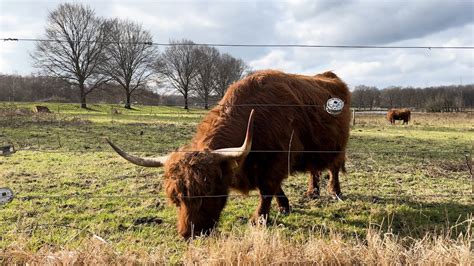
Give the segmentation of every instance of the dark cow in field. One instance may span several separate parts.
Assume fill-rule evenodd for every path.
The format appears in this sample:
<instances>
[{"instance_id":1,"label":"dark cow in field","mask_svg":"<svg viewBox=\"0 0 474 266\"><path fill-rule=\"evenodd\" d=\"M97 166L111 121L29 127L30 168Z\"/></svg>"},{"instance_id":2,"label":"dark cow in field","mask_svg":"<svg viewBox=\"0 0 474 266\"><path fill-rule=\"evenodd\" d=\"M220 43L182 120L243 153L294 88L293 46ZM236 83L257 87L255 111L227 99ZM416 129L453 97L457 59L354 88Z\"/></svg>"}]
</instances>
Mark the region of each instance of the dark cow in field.
<instances>
[{"instance_id":1,"label":"dark cow in field","mask_svg":"<svg viewBox=\"0 0 474 266\"><path fill-rule=\"evenodd\" d=\"M128 154L109 141L112 146L121 156L135 164L150 167L164 167L165 177L164 184L167 196L178 208L178 232L186 239L194 234L207 233L218 224L219 217L227 201L230 190L236 190L245 193L257 188L260 193L260 202L252 218L255 223L262 216L266 218L270 211L271 201L274 196L281 211L288 212L290 208L289 203L281 187L282 181L291 173L299 171L311 173L308 194L319 194L319 174L328 169L330 178L328 186L329 192L336 196L341 193L338 176L340 170L344 168L346 146L349 135L350 111L350 93L345 83L331 72L310 76L283 73L278 71L260 71L231 85L219 104L210 111L198 126L197 131L191 143L166 156L157 158L139 158ZM346 102L342 112L336 115L331 115L323 108L328 99L336 97Z\"/></svg>"},{"instance_id":2,"label":"dark cow in field","mask_svg":"<svg viewBox=\"0 0 474 266\"><path fill-rule=\"evenodd\" d=\"M395 121L398 120L403 120L402 124L408 124L408 123L410 120L411 115L411 111L409 109L403 108L405 109L390 109L387 113L387 120L390 121L391 124L395 124Z\"/></svg>"}]
</instances>

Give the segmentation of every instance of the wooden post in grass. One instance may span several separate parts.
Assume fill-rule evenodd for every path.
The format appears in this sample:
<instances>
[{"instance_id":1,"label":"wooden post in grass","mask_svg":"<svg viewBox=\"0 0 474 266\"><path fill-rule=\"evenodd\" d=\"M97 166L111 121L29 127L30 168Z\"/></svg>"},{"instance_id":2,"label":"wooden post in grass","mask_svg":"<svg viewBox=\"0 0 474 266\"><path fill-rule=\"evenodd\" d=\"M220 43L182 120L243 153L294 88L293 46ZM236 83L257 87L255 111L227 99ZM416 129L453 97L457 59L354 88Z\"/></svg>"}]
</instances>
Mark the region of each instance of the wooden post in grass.
<instances>
[{"instance_id":1,"label":"wooden post in grass","mask_svg":"<svg viewBox=\"0 0 474 266\"><path fill-rule=\"evenodd\" d=\"M58 131L57 136L57 140L59 148L62 148L62 144L60 138L60 134Z\"/></svg>"},{"instance_id":2,"label":"wooden post in grass","mask_svg":"<svg viewBox=\"0 0 474 266\"><path fill-rule=\"evenodd\" d=\"M471 182L471 196L474 197L474 178L472 170L472 157L470 152L469 151L465 151L465 153L466 163L469 171Z\"/></svg>"},{"instance_id":3,"label":"wooden post in grass","mask_svg":"<svg viewBox=\"0 0 474 266\"><path fill-rule=\"evenodd\" d=\"M113 104L111 104L110 108L111 122L112 124L113 122L113 117L114 113Z\"/></svg>"},{"instance_id":4,"label":"wooden post in grass","mask_svg":"<svg viewBox=\"0 0 474 266\"><path fill-rule=\"evenodd\" d=\"M13 109L12 104L10 104L9 110L8 114L9 114L10 121L10 125L13 125L14 107Z\"/></svg>"},{"instance_id":5,"label":"wooden post in grass","mask_svg":"<svg viewBox=\"0 0 474 266\"><path fill-rule=\"evenodd\" d=\"M355 109L353 109L352 112L352 119L353 117L352 122L352 126L355 126Z\"/></svg>"},{"instance_id":6,"label":"wooden post in grass","mask_svg":"<svg viewBox=\"0 0 474 266\"><path fill-rule=\"evenodd\" d=\"M60 105L58 102L57 109L57 117L58 125L60 128L61 122L60 109Z\"/></svg>"}]
</instances>

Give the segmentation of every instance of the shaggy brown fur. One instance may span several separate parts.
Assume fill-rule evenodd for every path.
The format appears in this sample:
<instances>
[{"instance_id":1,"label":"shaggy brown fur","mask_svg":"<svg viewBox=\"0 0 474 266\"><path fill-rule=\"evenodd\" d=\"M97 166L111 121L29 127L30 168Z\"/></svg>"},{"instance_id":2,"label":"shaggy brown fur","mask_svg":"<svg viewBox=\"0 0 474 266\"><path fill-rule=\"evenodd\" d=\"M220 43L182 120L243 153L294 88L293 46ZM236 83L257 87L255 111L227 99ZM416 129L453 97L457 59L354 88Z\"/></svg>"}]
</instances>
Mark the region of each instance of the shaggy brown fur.
<instances>
[{"instance_id":1,"label":"shaggy brown fur","mask_svg":"<svg viewBox=\"0 0 474 266\"><path fill-rule=\"evenodd\" d=\"M290 74L270 70L257 72L250 76L231 85L223 98L216 107L210 111L199 125L196 134L189 145L182 147L180 151L171 153L164 164L166 193L172 202L178 206L178 232L185 238L201 233L206 233L217 225L220 214L226 203L228 193L232 189L245 193L257 188L260 193L260 202L253 217L254 221L262 216L266 217L270 210L271 200L275 195L280 209L285 212L289 212L289 202L281 187L282 182L288 175L288 149L291 135L294 130L291 143L290 164L290 171L312 172L308 193L319 194L319 172L326 170L330 172L329 191L335 195L340 194L338 175L344 164L346 147L349 135L350 111L350 94L346 84L331 72L310 76ZM252 109L255 110L254 120L252 150L246 158L226 160L222 161L211 151L224 148L239 147L244 142L249 115ZM327 100L334 97L342 99L346 103L342 113L335 115L328 114L324 108Z\"/></svg>"},{"instance_id":2,"label":"shaggy brown fur","mask_svg":"<svg viewBox=\"0 0 474 266\"><path fill-rule=\"evenodd\" d=\"M403 120L403 123L401 124L408 124L408 123L410 120L411 115L411 111L409 109L403 108L405 109L390 109L387 113L387 120L390 121L391 124L395 124L395 121L398 120Z\"/></svg>"},{"instance_id":3,"label":"shaggy brown fur","mask_svg":"<svg viewBox=\"0 0 474 266\"><path fill-rule=\"evenodd\" d=\"M255 118L252 151L272 151L267 153L255 152L250 153L239 169L232 169L233 162L214 164L208 153L174 153L165 166L167 193L180 208L178 231L185 236L189 236L192 222L196 231L210 229L217 223L220 213L226 202L226 198L215 198L183 199L178 196L227 195L231 188L245 193L253 189L259 189L261 196L260 203L253 217L257 219L262 215L266 216L269 212L272 195L278 195L277 200L282 210L289 211L289 205L280 184L288 175L288 153L283 151L288 150L291 134L294 129L294 134L291 145L291 171L310 171L315 174L325 169L330 169L330 179L329 190L336 195L340 193L338 174L344 163L346 146L349 134L350 111L350 95L346 85L333 73L328 72L314 76L293 75L275 71L262 71L254 74L232 85L217 106L203 119L191 144L183 149L201 151L240 146L244 140L247 121L251 108L255 109ZM323 107L332 96L343 99L346 106L341 114L334 116L327 113ZM296 151L327 151L323 153L305 153ZM317 181L308 190L318 190Z\"/></svg>"}]
</instances>

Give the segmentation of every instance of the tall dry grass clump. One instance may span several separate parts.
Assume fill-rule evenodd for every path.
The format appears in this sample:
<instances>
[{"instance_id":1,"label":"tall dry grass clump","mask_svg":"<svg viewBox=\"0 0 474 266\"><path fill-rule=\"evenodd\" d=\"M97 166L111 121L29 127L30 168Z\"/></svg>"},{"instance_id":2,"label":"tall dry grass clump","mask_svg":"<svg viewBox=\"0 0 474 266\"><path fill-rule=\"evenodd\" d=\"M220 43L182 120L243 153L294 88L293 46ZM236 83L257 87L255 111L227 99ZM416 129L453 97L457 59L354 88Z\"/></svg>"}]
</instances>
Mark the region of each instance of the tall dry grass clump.
<instances>
[{"instance_id":1,"label":"tall dry grass clump","mask_svg":"<svg viewBox=\"0 0 474 266\"><path fill-rule=\"evenodd\" d=\"M461 234L453 238L450 232L444 235L427 234L423 239L404 238L372 228L368 229L366 237L362 238L345 238L340 234L332 232L327 233L316 232L308 237L297 240L287 235L278 228L271 229L259 227L250 227L243 232L235 232L225 235L221 234L203 238L199 238L188 243L185 251L181 254L173 254L172 244L155 247L151 253L145 251L129 250L118 252L108 243L99 237L95 236L87 240L80 248L73 250L56 249L45 247L36 252L29 251L18 241L2 252L0 259L0 264L20 264L43 265L78 264L170 264L170 257L175 257L173 263L206 265L291 264L321 264L342 265L355 264L378 265L395 265L406 264L429 265L474 265L474 256L472 248L472 219L468 223L468 234Z\"/></svg>"},{"instance_id":2,"label":"tall dry grass clump","mask_svg":"<svg viewBox=\"0 0 474 266\"><path fill-rule=\"evenodd\" d=\"M18 240L5 250L0 252L0 265L91 265L120 265L153 264L163 264L167 262L170 254L164 254L161 250L167 250L159 247L151 254L143 250L130 249L125 252L119 252L102 238L95 235L85 240L82 245L77 249L71 250L46 246L35 252L29 251L26 245L26 240L22 239Z\"/></svg>"},{"instance_id":3,"label":"tall dry grass clump","mask_svg":"<svg viewBox=\"0 0 474 266\"><path fill-rule=\"evenodd\" d=\"M228 264L236 265L259 264L321 264L344 265L360 264L377 265L407 264L440 265L472 265L474 261L474 255L472 249L471 233L453 238L448 234L442 236L427 234L423 239L403 238L375 229L368 229L366 237L362 239L348 239L337 233L331 232L327 234L319 232L304 240L297 241L285 236L278 230L267 230L260 228L249 228L245 234L239 236L234 234L229 236L207 239L203 242L192 242L183 257L185 264L198 264L215 265Z\"/></svg>"}]
</instances>

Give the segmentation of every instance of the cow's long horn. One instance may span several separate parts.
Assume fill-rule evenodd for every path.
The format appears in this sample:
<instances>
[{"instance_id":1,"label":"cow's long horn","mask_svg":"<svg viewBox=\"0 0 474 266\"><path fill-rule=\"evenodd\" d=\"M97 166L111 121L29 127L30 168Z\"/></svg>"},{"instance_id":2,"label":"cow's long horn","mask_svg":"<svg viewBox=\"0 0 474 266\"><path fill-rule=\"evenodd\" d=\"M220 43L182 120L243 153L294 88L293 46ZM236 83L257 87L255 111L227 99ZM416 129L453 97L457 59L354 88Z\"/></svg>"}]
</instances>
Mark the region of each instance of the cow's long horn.
<instances>
[{"instance_id":1,"label":"cow's long horn","mask_svg":"<svg viewBox=\"0 0 474 266\"><path fill-rule=\"evenodd\" d=\"M254 110L253 108L252 110L249 117L246 135L243 145L241 147L225 148L212 151L213 154L216 154L222 157L222 159L238 159L247 156L251 149L252 144L253 132Z\"/></svg>"},{"instance_id":2,"label":"cow's long horn","mask_svg":"<svg viewBox=\"0 0 474 266\"><path fill-rule=\"evenodd\" d=\"M107 138L106 139L106 140L110 145L120 156L129 161L137 165L148 167L159 167L163 166L167 159L167 156L163 156L154 158L147 158L149 157L142 158L131 155L127 153L121 149L113 143Z\"/></svg>"}]
</instances>

